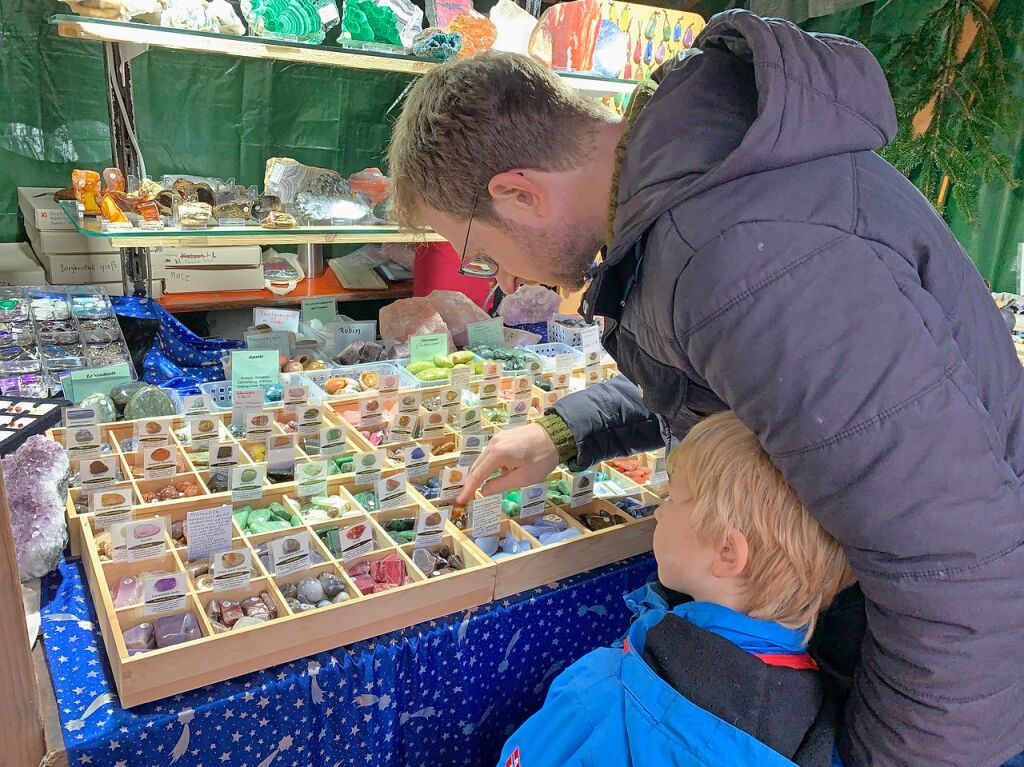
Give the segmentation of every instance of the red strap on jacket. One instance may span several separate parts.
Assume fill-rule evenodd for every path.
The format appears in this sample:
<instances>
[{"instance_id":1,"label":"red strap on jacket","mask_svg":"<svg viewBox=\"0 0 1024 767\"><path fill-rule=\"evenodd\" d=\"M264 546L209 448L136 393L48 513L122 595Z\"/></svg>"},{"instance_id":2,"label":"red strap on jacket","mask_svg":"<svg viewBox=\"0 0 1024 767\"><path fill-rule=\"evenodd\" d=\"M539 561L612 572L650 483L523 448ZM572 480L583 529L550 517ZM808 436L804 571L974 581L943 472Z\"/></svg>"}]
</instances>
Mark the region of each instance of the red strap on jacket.
<instances>
[{"instance_id":1,"label":"red strap on jacket","mask_svg":"<svg viewBox=\"0 0 1024 767\"><path fill-rule=\"evenodd\" d=\"M766 664L772 666L783 667L800 670L813 670L817 671L819 667L812 657L806 653L798 654L755 654L753 655Z\"/></svg>"}]
</instances>

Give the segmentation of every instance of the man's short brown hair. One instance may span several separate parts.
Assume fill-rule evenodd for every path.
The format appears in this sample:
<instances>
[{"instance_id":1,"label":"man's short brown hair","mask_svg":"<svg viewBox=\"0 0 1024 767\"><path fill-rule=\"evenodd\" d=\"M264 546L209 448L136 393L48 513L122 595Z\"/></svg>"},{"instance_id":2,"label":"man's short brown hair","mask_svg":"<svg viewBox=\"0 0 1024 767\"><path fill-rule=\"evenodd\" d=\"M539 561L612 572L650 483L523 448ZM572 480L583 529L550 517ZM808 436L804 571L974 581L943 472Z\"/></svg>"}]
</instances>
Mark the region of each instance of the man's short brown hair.
<instances>
[{"instance_id":1,"label":"man's short brown hair","mask_svg":"<svg viewBox=\"0 0 1024 767\"><path fill-rule=\"evenodd\" d=\"M612 117L602 105L569 89L550 68L519 54L488 52L466 59L461 59L438 66L421 77L410 90L391 137L389 152L389 167L396 217L401 225L412 228L420 224L416 209L421 203L462 220L469 219L476 198L476 217L493 222L495 218L487 188L492 176L518 167L554 171L576 168L584 161L589 139L598 124Z\"/></svg>"}]
</instances>

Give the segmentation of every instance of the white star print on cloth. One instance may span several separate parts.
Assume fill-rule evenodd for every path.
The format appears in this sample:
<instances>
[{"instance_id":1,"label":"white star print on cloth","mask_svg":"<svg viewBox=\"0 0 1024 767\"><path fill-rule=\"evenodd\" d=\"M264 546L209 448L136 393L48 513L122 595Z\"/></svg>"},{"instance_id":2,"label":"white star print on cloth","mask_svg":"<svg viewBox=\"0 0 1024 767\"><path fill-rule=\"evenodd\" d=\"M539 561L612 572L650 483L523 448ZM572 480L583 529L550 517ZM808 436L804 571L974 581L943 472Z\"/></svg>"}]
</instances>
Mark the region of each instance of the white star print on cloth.
<instances>
[{"instance_id":1,"label":"white star print on cloth","mask_svg":"<svg viewBox=\"0 0 1024 767\"><path fill-rule=\"evenodd\" d=\"M552 680L572 662L595 647L610 645L624 633L630 619L622 596L643 584L656 568L650 555L635 558L465 612L125 711L120 707L80 564L64 562L43 584L42 627L70 764L119 767L417 767L426 764L466 767L494 764L506 737L538 708Z\"/></svg>"}]
</instances>

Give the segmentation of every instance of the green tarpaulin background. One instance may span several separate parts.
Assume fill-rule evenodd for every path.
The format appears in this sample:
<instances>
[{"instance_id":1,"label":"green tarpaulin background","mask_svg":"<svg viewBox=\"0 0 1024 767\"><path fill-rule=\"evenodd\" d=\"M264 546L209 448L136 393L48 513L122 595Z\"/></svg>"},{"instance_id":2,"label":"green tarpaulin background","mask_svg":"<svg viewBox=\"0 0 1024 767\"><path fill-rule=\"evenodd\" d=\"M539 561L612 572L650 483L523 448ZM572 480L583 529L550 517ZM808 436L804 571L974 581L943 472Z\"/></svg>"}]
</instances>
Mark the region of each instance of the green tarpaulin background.
<instances>
[{"instance_id":1,"label":"green tarpaulin background","mask_svg":"<svg viewBox=\"0 0 1024 767\"><path fill-rule=\"evenodd\" d=\"M238 183L262 185L265 158L287 155L307 164L335 168L344 175L381 162L391 118L387 113L409 82L409 76L231 58L153 49L133 62L137 123L149 174L186 173L237 179ZM68 9L54 0L1 0L0 5L0 242L25 239L17 215L17 186L67 186L74 167L102 168L111 162L102 52L100 44L60 39L46 20ZM947 219L985 277L1001 290L1018 290L1018 242L1024 241L1024 189L993 182L980 190L978 221L973 225L952 205L946 212ZM853 0L750 0L749 4L800 20L806 28L858 37L873 29L875 51L884 61L887 48L879 30L890 37L914 28L938 0L892 0L867 4ZM1015 160L1015 172L1024 176L1024 74L1014 87L1019 91L1013 133L999 140ZM657 4L691 8L705 15L744 3L703 0ZM1024 50L1012 52L1024 72Z\"/></svg>"}]
</instances>

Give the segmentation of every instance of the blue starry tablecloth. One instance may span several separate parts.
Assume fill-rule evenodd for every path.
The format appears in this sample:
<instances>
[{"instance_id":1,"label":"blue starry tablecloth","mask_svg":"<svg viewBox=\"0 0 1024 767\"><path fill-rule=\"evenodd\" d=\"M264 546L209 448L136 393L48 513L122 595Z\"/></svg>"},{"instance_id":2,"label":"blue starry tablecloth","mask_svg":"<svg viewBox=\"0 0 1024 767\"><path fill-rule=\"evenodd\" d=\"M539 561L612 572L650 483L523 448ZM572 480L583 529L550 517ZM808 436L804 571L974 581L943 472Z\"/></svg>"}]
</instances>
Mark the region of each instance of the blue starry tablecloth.
<instances>
[{"instance_id":1,"label":"blue starry tablecloth","mask_svg":"<svg viewBox=\"0 0 1024 767\"><path fill-rule=\"evenodd\" d=\"M622 596L645 582L655 569L652 556L638 557L475 609L125 711L120 706L80 564L66 561L43 585L42 630L66 748L72 767L385 767L437 765L475 767L494 765L506 737L539 706L552 679L578 657L621 636L630 620Z\"/></svg>"}]
</instances>

